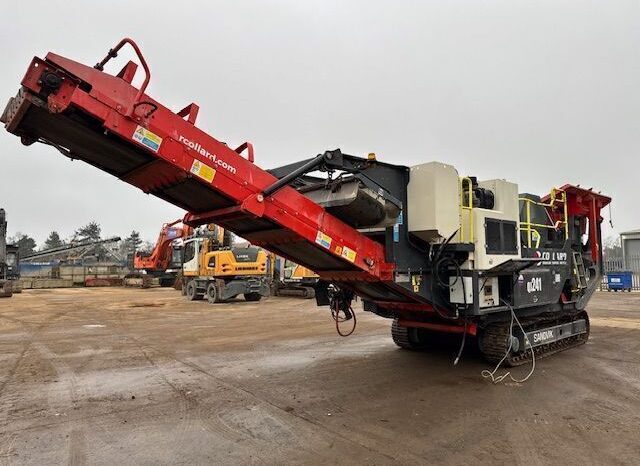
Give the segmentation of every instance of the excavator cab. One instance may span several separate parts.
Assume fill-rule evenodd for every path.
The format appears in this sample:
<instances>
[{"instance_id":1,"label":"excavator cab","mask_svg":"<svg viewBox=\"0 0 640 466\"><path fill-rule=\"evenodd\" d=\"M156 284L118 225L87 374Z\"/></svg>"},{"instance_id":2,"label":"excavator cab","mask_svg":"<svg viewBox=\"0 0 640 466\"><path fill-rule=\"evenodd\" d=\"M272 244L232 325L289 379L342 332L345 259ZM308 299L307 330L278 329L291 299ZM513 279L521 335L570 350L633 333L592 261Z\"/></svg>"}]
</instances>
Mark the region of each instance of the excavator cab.
<instances>
[{"instance_id":1,"label":"excavator cab","mask_svg":"<svg viewBox=\"0 0 640 466\"><path fill-rule=\"evenodd\" d=\"M197 274L199 270L199 261L200 251L203 245L203 238L194 238L185 240L182 246L182 269L183 275L188 274Z\"/></svg>"}]
</instances>

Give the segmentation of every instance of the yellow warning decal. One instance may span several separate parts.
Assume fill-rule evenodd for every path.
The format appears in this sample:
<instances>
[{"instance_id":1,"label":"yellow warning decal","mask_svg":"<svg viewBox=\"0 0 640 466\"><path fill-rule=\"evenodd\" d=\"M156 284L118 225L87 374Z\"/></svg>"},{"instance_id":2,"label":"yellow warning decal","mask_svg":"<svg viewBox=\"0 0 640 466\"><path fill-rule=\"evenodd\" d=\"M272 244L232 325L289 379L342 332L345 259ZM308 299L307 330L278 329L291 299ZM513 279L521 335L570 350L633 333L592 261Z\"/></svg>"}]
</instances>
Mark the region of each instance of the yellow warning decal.
<instances>
[{"instance_id":1,"label":"yellow warning decal","mask_svg":"<svg viewBox=\"0 0 640 466\"><path fill-rule=\"evenodd\" d=\"M208 182L212 182L216 173L215 169L209 166L198 160L194 160L191 167L190 172L203 179Z\"/></svg>"},{"instance_id":2,"label":"yellow warning decal","mask_svg":"<svg viewBox=\"0 0 640 466\"><path fill-rule=\"evenodd\" d=\"M412 275L411 277L411 281L413 290L415 293L419 293L422 282L422 276L418 275Z\"/></svg>"},{"instance_id":3,"label":"yellow warning decal","mask_svg":"<svg viewBox=\"0 0 640 466\"><path fill-rule=\"evenodd\" d=\"M332 241L332 238L329 236L318 230L315 242L325 248L330 249Z\"/></svg>"},{"instance_id":4,"label":"yellow warning decal","mask_svg":"<svg viewBox=\"0 0 640 466\"><path fill-rule=\"evenodd\" d=\"M344 246L341 252L341 256L351 262L355 262L356 256L356 252L348 247Z\"/></svg>"},{"instance_id":5,"label":"yellow warning decal","mask_svg":"<svg viewBox=\"0 0 640 466\"><path fill-rule=\"evenodd\" d=\"M162 138L156 134L149 130L143 127L138 125L132 136L133 140L134 140L144 145L149 148L157 153L162 142Z\"/></svg>"}]
</instances>

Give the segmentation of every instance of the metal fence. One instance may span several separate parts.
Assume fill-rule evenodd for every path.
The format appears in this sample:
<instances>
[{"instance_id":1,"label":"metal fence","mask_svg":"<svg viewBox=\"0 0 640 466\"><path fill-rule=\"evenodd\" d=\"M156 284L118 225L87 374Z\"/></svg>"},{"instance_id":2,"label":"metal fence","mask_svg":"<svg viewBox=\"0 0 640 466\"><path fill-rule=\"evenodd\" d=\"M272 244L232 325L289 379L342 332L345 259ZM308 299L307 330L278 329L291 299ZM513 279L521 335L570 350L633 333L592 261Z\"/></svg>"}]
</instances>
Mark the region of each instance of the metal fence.
<instances>
[{"instance_id":1,"label":"metal fence","mask_svg":"<svg viewBox=\"0 0 640 466\"><path fill-rule=\"evenodd\" d=\"M632 255L634 256L620 257L611 257L605 258L603 263L604 265L605 274L608 272L615 272L628 271L632 272L633 279L632 280L632 290L640 290L640 255ZM603 290L608 290L606 274L600 287Z\"/></svg>"}]
</instances>

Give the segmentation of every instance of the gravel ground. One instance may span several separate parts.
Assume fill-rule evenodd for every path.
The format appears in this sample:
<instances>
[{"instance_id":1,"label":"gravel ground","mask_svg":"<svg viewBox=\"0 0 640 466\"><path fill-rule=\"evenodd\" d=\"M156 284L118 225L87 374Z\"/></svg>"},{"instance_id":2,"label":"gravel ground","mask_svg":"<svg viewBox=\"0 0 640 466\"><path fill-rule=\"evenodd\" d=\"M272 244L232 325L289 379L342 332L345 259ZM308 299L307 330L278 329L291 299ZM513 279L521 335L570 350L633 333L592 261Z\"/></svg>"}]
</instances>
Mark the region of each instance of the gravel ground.
<instances>
[{"instance_id":1,"label":"gravel ground","mask_svg":"<svg viewBox=\"0 0 640 466\"><path fill-rule=\"evenodd\" d=\"M121 464L262 464L266 465L311 464L527 464L639 464L640 452L640 294L597 294L590 304L592 335L588 344L541 361L529 382L492 385L479 376L487 366L471 345L459 367L450 365L456 349L421 354L400 350L390 341L388 320L360 312L358 330L348 339L338 337L326 309L316 308L313 301L294 298L271 298L258 303L237 302L214 305L203 302L187 302L172 289L108 289L32 290L0 301L0 464ZM527 372L527 366L515 369L516 376Z\"/></svg>"}]
</instances>

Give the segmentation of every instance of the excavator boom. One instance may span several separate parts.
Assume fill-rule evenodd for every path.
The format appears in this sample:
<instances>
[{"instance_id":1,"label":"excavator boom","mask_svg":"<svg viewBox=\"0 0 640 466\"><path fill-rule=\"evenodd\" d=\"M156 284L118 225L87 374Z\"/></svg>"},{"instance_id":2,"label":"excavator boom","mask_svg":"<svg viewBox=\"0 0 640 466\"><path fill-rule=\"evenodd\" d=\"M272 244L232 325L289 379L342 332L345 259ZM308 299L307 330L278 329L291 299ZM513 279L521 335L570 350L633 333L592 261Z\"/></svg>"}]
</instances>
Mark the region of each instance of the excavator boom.
<instances>
[{"instance_id":1,"label":"excavator boom","mask_svg":"<svg viewBox=\"0 0 640 466\"><path fill-rule=\"evenodd\" d=\"M136 270L157 271L163 271L171 267L173 249L172 246L173 241L180 238L184 239L190 235L193 231L191 227L187 225L175 226L182 222L182 218L170 223L164 224L159 235L156 243L153 249L149 255L136 254L134 258L134 267Z\"/></svg>"}]
</instances>

